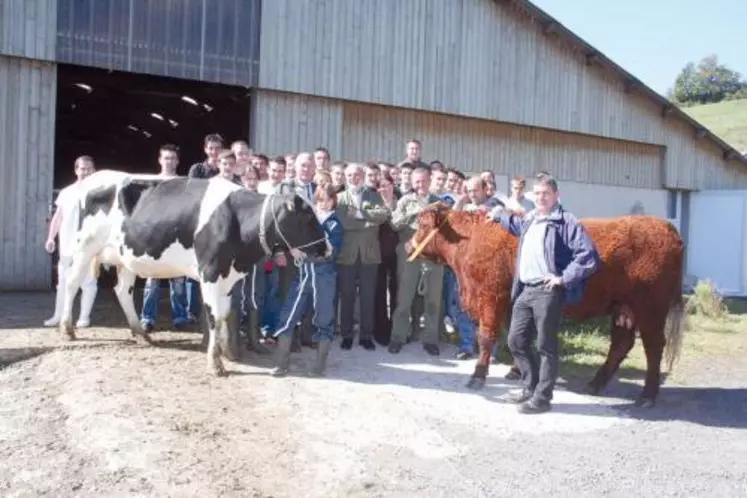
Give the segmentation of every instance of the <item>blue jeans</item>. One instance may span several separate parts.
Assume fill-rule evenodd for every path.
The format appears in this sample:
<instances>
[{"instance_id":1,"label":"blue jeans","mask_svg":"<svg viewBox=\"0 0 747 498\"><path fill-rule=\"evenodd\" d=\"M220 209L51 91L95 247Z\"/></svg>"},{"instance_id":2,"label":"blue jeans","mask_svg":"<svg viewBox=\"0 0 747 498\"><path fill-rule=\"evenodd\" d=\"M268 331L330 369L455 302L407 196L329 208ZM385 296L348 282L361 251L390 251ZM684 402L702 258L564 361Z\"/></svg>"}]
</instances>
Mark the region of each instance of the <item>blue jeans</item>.
<instances>
[{"instance_id":1,"label":"blue jeans","mask_svg":"<svg viewBox=\"0 0 747 498\"><path fill-rule=\"evenodd\" d=\"M274 264L272 272L266 272L262 262L254 266L251 273L245 277L241 284L240 315L242 324L247 324L250 307L259 313L259 325L265 335L274 328L281 305L279 293L280 289L280 269Z\"/></svg>"},{"instance_id":2,"label":"blue jeans","mask_svg":"<svg viewBox=\"0 0 747 498\"><path fill-rule=\"evenodd\" d=\"M189 318L196 317L200 314L201 306L200 286L198 282L192 279L186 278L186 305Z\"/></svg>"},{"instance_id":3,"label":"blue jeans","mask_svg":"<svg viewBox=\"0 0 747 498\"><path fill-rule=\"evenodd\" d=\"M474 339L477 326L467 313L462 310L459 295L459 286L457 278L451 268L446 266L444 276L444 306L447 314L452 320L458 331L460 339L460 352L474 354Z\"/></svg>"},{"instance_id":4,"label":"blue jeans","mask_svg":"<svg viewBox=\"0 0 747 498\"><path fill-rule=\"evenodd\" d=\"M173 325L181 325L187 323L188 319L187 312L186 277L169 278L171 313ZM142 312L141 323L150 325L154 325L157 317L160 288L160 279L147 278L144 288L143 305Z\"/></svg>"}]
</instances>

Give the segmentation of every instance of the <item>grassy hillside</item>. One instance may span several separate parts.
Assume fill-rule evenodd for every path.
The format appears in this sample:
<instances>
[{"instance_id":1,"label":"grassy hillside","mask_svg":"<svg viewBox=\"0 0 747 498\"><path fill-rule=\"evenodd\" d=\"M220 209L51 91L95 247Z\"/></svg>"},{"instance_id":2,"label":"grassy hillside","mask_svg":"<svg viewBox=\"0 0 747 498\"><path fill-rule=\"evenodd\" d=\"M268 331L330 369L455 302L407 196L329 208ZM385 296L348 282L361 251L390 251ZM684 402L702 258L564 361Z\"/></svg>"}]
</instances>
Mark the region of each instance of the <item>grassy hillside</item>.
<instances>
[{"instance_id":1,"label":"grassy hillside","mask_svg":"<svg viewBox=\"0 0 747 498\"><path fill-rule=\"evenodd\" d=\"M747 153L747 100L724 101L719 103L686 108L682 109L740 152Z\"/></svg>"}]
</instances>

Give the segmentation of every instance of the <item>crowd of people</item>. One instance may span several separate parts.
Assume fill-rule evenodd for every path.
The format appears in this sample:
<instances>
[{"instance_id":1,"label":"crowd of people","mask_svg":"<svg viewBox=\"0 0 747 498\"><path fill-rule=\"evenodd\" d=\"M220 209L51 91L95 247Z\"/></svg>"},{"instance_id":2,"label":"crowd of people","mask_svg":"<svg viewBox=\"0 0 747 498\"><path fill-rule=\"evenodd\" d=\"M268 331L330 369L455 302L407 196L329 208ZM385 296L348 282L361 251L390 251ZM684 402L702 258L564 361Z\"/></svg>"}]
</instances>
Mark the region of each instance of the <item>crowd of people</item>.
<instances>
[{"instance_id":1,"label":"crowd of people","mask_svg":"<svg viewBox=\"0 0 747 498\"><path fill-rule=\"evenodd\" d=\"M222 178L259 194L297 194L312 204L334 250L332 257L312 259L295 250L281 249L258 263L233 291L234 305L250 345L275 349L276 361L274 375L281 376L288 372L290 355L305 345L317 349L317 357L311 373L322 376L332 342L339 333L341 350L350 350L356 343L369 352L383 345L392 355L419 339L427 355L440 356L439 342L449 328L459 337L457 359L466 360L475 356L476 323L460 309L458 282L450 268L424 261L406 262L405 244L417 228L417 215L427 206L439 200L459 209L494 215L504 209L517 213L530 213L535 206L525 193L525 178L513 177L508 195L498 191L493 172L486 171L470 176L439 161L424 162L421 156L422 144L417 140L406 141L403 160L397 164L382 162L334 162L324 147L308 152L272 157L253 152L245 141L235 141L228 148L220 136L212 133L204 138L205 160L190 167L189 178ZM70 237L75 213L69 201L78 182L60 193L45 248L54 252L56 235L60 235L59 285L54 315L44 325L53 326L59 324L65 272L70 263ZM172 323L178 330L195 321L201 310L198 283L185 277L169 280ZM160 284L157 279L146 279L140 322L148 332L155 328ZM157 153L161 176L176 177L180 151L173 145L163 145ZM95 281L84 284L79 328L88 326L95 293ZM84 155L76 160L75 171L79 181L95 170L92 158ZM513 366L507 378L519 378L522 374ZM492 355L497 362L498 346Z\"/></svg>"}]
</instances>

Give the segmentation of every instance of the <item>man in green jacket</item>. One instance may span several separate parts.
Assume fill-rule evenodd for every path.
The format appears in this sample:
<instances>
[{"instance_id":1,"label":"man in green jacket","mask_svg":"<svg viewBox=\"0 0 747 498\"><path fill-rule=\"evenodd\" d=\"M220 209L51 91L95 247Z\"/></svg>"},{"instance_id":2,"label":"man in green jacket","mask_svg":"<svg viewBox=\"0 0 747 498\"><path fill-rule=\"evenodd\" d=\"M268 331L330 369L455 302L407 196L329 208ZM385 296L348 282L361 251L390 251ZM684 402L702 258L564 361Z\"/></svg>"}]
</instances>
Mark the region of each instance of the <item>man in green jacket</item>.
<instances>
[{"instance_id":1,"label":"man in green jacket","mask_svg":"<svg viewBox=\"0 0 747 498\"><path fill-rule=\"evenodd\" d=\"M338 285L340 300L341 349L351 349L353 342L353 319L356 297L360 297L360 313L359 344L367 350L375 350L373 339L375 292L381 255L378 237L380 225L389 219L390 211L385 205L379 193L371 189L366 188L363 182L363 164L351 163L345 168L346 189L338 194L337 215L341 222L344 230L342 247L337 258L338 270Z\"/></svg>"},{"instance_id":2,"label":"man in green jacket","mask_svg":"<svg viewBox=\"0 0 747 498\"><path fill-rule=\"evenodd\" d=\"M423 261L407 262L407 255L404 247L406 242L411 239L417 228L417 216L426 206L439 200L437 196L429 193L430 170L418 166L412 173L411 180L413 192L405 195L399 200L391 220L392 227L400 233L400 242L397 249L399 281L397 305L393 314L392 335L388 351L394 354L398 353L406 342L409 330L410 311L414 300L419 294L423 296L424 304L425 328L422 339L423 346L426 352L433 356L438 356L440 352L438 346L440 323L442 319L442 298L444 271L443 266Z\"/></svg>"}]
</instances>

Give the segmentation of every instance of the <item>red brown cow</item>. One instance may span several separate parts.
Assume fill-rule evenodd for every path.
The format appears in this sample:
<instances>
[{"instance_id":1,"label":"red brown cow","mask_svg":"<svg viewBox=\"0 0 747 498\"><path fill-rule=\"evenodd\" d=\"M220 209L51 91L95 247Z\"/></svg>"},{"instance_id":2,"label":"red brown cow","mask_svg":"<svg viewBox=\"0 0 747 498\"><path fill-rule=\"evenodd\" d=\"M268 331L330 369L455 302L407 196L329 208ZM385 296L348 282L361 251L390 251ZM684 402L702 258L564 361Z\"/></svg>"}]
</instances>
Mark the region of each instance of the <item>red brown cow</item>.
<instances>
[{"instance_id":1,"label":"red brown cow","mask_svg":"<svg viewBox=\"0 0 747 498\"><path fill-rule=\"evenodd\" d=\"M675 228L666 220L650 216L625 216L611 219L580 219L594 241L602 261L597 272L587 281L582 302L566 306L563 316L578 321L603 316L611 316L611 344L606 360L587 387L587 393L597 394L604 388L634 345L636 330L640 335L648 362L644 388L636 404L640 406L653 406L659 391L661 363L666 348L667 367L670 371L679 354L685 317L681 290L683 270L683 243ZM518 240L499 224L488 221L483 215L449 210L440 203L419 214L419 228L408 245L427 259L446 264L454 270L459 282L462 307L479 325L479 356L474 372L467 386L474 389L483 388L488 373L490 354L501 326L507 325L511 304L510 299Z\"/></svg>"}]
</instances>

